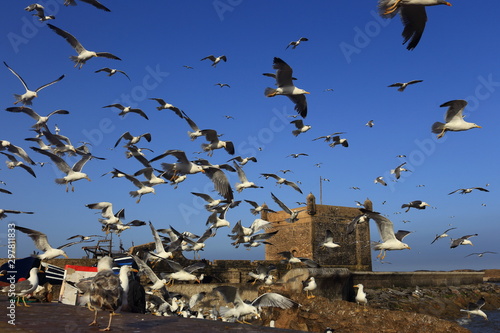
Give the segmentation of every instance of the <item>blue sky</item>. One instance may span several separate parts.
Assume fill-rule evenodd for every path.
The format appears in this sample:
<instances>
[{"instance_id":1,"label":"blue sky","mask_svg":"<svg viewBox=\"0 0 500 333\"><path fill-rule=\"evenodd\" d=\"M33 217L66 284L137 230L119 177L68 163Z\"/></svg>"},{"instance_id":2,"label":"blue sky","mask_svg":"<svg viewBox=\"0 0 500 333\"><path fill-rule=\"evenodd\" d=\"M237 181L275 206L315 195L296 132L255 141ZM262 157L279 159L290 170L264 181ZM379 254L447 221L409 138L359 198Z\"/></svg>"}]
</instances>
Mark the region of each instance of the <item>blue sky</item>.
<instances>
[{"instance_id":1,"label":"blue sky","mask_svg":"<svg viewBox=\"0 0 500 333\"><path fill-rule=\"evenodd\" d=\"M350 206L369 197L374 203L375 210L387 215L398 229L415 231L405 240L413 249L389 253L385 260L391 264L374 263L374 270L463 269L498 268L498 255L463 258L473 252L500 251L498 245L499 215L494 202L498 184L498 132L495 123L499 121L500 81L498 50L493 37L500 29L497 0L482 1L480 9L475 2L454 1L452 7L438 6L427 9L428 23L418 47L410 52L402 44L400 19L384 20L377 16L376 1L305 4L299 1L276 2L262 1L161 1L148 1L139 5L136 1L102 2L112 10L108 13L78 1L76 7L63 7L63 0L39 1L55 17L50 23L73 34L88 50L112 52L123 61L100 58L91 59L78 71L67 57L77 54L67 42L23 9L30 1L7 1L0 24L2 57L34 89L65 74L65 79L41 91L32 108L43 115L60 108L70 111L70 115L56 115L48 121L52 131L55 124L74 142L91 141L93 154L107 159L90 161L83 169L93 181L76 181L74 194L53 182L61 174L50 164L35 167L36 179L19 169L9 170L1 163L0 178L14 195L1 194L0 208L36 212L32 215L10 215L2 221L1 244L6 244L6 224L11 222L48 233L52 246L60 246L70 235L100 233L98 215L84 205L105 200L126 211L126 222L136 219L151 221L157 228L170 226L202 234L209 214L190 192L205 192L215 196L211 182L204 175L192 175L176 189L167 184L156 187L157 195L147 194L138 205L128 192L136 189L128 180L100 176L115 167L132 174L142 165L124 157L124 148L111 149L120 135L128 130L134 134L151 132L152 142L140 145L154 150L148 158L169 149L185 150L190 159L208 156L195 154L204 140L189 141L187 123L168 110L156 111L156 102L147 98L162 98L185 111L202 128L213 128L235 143L237 155L257 157L259 163L243 166L248 177L264 189L246 189L235 198L264 202L276 209L270 191L291 207L305 198L291 188L275 186L273 181L258 177L260 173L276 173L281 169L291 169L286 178L300 183L304 193L313 192L319 200L319 177L331 179L323 184L323 204ZM273 57L280 57L293 68L297 86L308 91L309 114L304 122L313 129L296 137L292 136L293 105L287 97L265 98L264 87L273 86L273 80L260 74L272 71ZM438 106L453 99L467 99L466 119L484 127L464 132L448 133L439 141L429 129L434 122L443 120L445 109ZM24 148L35 161L49 162L48 158L29 150L30 126L35 122L26 115L0 112L1 138ZM263 259L263 249L234 249L226 235L229 230L220 230L216 237L208 240L204 256L208 259ZM0 75L0 102L3 109L14 105L14 94L24 93L21 83L4 67ZM454 238L477 232L473 245L449 249L449 238L430 244L436 234L457 226L450 234ZM148 242L153 238L147 225L121 233L124 246ZM101 107L114 103L139 107L149 115L149 121L134 114L121 118L114 110ZM240 218L246 226L255 219L244 202L226 215L233 226ZM331 147L313 138L339 131L349 142L349 147ZM415 200L427 201L433 208L405 213L400 204ZM23 257L35 250L32 242L24 235L18 235L18 256ZM396 183L388 172L405 160L409 171ZM447 195L455 189L488 185L489 193L475 191L466 195ZM401 93L387 85L416 79L425 80ZM93 72L105 66L125 71L132 81L119 74L111 77ZM202 57L226 54L228 61L214 68ZM216 151L210 161L216 165L232 158L224 151ZM293 50L284 47L303 36L310 39ZM67 250L73 258L85 255L78 245ZM386 188L372 181L381 175L390 183ZM308 156L292 160L287 154L306 152ZM372 240L379 240L375 225L371 221ZM231 84L231 89L213 86L218 82ZM235 175L229 174L231 184L238 182ZM373 129L364 125L374 119ZM172 157L156 163L173 162Z\"/></svg>"}]
</instances>

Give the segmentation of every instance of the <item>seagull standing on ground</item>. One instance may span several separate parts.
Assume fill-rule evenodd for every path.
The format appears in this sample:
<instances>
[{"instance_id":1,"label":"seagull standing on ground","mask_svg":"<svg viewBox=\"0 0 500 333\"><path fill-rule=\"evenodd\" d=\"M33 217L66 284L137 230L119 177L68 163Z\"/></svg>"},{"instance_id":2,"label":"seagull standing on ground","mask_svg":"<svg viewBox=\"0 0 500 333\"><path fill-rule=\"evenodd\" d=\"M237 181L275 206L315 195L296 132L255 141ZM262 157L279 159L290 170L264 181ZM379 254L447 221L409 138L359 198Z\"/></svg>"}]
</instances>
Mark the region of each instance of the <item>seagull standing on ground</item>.
<instances>
[{"instance_id":1,"label":"seagull standing on ground","mask_svg":"<svg viewBox=\"0 0 500 333\"><path fill-rule=\"evenodd\" d=\"M364 287L362 284L358 284L353 286L356 288L358 288L357 295L356 293L355 300L358 305L361 304L363 304L365 312L366 310L366 306L368 301L366 297L367 296L365 292L364 291Z\"/></svg>"},{"instance_id":2,"label":"seagull standing on ground","mask_svg":"<svg viewBox=\"0 0 500 333\"><path fill-rule=\"evenodd\" d=\"M61 76L57 79L53 81L41 86L35 90L33 91L29 90L28 86L27 85L20 75L18 74L4 62L4 65L20 80L26 91L24 94L20 95L14 94L16 101L14 104L21 103L24 105L32 105L32 100L36 97L38 96L38 92L43 89L63 79L64 75Z\"/></svg>"},{"instance_id":3,"label":"seagull standing on ground","mask_svg":"<svg viewBox=\"0 0 500 333\"><path fill-rule=\"evenodd\" d=\"M65 39L76 51L78 54L78 56L70 56L70 59L75 63L75 67L79 66L80 70L84 64L90 59L94 57L104 57L117 60L122 60L114 55L110 53L106 52L98 52L90 51L86 50L74 36L67 32L61 29L50 24L47 24L49 28Z\"/></svg>"},{"instance_id":4,"label":"seagull standing on ground","mask_svg":"<svg viewBox=\"0 0 500 333\"><path fill-rule=\"evenodd\" d=\"M276 69L276 81L277 89L268 87L265 90L265 95L268 97L273 97L277 95L283 95L288 97L295 105L295 110L299 113L301 117L305 118L307 115L307 103L305 95L310 93L294 86L292 77L293 71L291 67L285 62L282 59L275 57L273 63L273 68Z\"/></svg>"},{"instance_id":5,"label":"seagull standing on ground","mask_svg":"<svg viewBox=\"0 0 500 333\"><path fill-rule=\"evenodd\" d=\"M123 289L120 282L120 277L114 273L112 269L113 261L111 257L107 256L100 259L98 263L98 272L92 279L89 290L89 296L90 306L94 311L94 320L88 325L91 326L97 325L97 314L99 310L104 311L109 311L109 320L108 325L103 331L110 331L110 328L114 311L118 309L122 304L123 293Z\"/></svg>"},{"instance_id":6,"label":"seagull standing on ground","mask_svg":"<svg viewBox=\"0 0 500 333\"><path fill-rule=\"evenodd\" d=\"M447 123L435 122L432 126L432 132L439 135L437 137L438 139L444 136L447 131L465 131L474 128L480 128L482 127L474 123L467 122L464 120L463 111L468 103L464 100L453 100L440 105L440 107L448 107L445 116L445 122Z\"/></svg>"},{"instance_id":7,"label":"seagull standing on ground","mask_svg":"<svg viewBox=\"0 0 500 333\"><path fill-rule=\"evenodd\" d=\"M38 273L38 268L33 266L30 270L28 279L19 281L13 285L7 286L2 289L2 292L9 293L9 294L13 293L16 297L20 297L22 300L25 307L31 307L26 304L26 299L25 301L26 296L34 292L37 288L39 284ZM16 304L19 307L19 298L18 298Z\"/></svg>"},{"instance_id":8,"label":"seagull standing on ground","mask_svg":"<svg viewBox=\"0 0 500 333\"><path fill-rule=\"evenodd\" d=\"M404 27L402 35L404 39L403 44L405 44L409 41L407 48L409 50L413 50L418 44L424 31L427 19L426 11L425 7L428 6L443 5L452 6L449 2L441 0L378 0L378 6L380 15L384 18L393 18L399 11Z\"/></svg>"}]
</instances>

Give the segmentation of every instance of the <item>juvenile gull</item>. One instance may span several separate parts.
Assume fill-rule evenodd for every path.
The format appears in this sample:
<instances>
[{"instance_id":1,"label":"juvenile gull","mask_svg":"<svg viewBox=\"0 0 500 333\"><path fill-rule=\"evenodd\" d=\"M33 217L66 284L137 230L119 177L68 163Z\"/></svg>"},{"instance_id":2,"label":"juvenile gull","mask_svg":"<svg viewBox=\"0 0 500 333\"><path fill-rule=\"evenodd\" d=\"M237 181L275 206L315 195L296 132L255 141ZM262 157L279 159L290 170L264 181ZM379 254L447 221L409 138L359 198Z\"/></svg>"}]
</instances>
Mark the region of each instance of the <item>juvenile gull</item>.
<instances>
[{"instance_id":1,"label":"juvenile gull","mask_svg":"<svg viewBox=\"0 0 500 333\"><path fill-rule=\"evenodd\" d=\"M445 122L447 123L435 122L432 126L432 133L438 134L437 138L442 138L447 131L463 131L468 130L474 128L480 128L482 127L474 123L466 122L464 119L463 111L468 103L464 100L453 100L440 105L440 107L448 107L445 116Z\"/></svg>"},{"instance_id":2,"label":"juvenile gull","mask_svg":"<svg viewBox=\"0 0 500 333\"><path fill-rule=\"evenodd\" d=\"M273 63L273 68L276 69L276 83L277 87L276 89L267 87L265 90L265 95L268 97L273 97L277 95L281 95L288 96L295 105L295 110L299 113L301 117L305 118L307 115L307 103L305 95L310 93L300 88L295 87L293 83L292 76L293 71L291 67L285 62L282 59L275 57Z\"/></svg>"},{"instance_id":3,"label":"juvenile gull","mask_svg":"<svg viewBox=\"0 0 500 333\"><path fill-rule=\"evenodd\" d=\"M49 28L65 39L76 51L78 54L78 56L70 56L70 59L75 63L75 67L79 66L80 70L84 64L90 59L94 57L103 57L118 60L122 60L114 55L110 53L106 52L98 52L90 51L86 50L74 36L67 32L61 29L50 24L47 24Z\"/></svg>"},{"instance_id":4,"label":"juvenile gull","mask_svg":"<svg viewBox=\"0 0 500 333\"><path fill-rule=\"evenodd\" d=\"M20 75L18 74L4 62L4 65L20 80L26 91L24 94L20 95L14 94L16 101L14 104L21 103L24 105L32 105L32 101L34 98L38 96L38 92L43 89L63 79L64 75L61 76L57 79L53 81L43 85L33 91L29 90L29 89L27 85Z\"/></svg>"},{"instance_id":5,"label":"juvenile gull","mask_svg":"<svg viewBox=\"0 0 500 333\"><path fill-rule=\"evenodd\" d=\"M109 311L109 319L108 326L102 331L109 331L114 313L122 304L123 298L123 289L121 285L120 277L114 273L112 269L113 261L111 257L107 256L100 259L98 263L98 273L93 278L90 285L89 292L90 307L94 310L94 320L88 325L91 326L97 325L97 315L98 311Z\"/></svg>"}]
</instances>

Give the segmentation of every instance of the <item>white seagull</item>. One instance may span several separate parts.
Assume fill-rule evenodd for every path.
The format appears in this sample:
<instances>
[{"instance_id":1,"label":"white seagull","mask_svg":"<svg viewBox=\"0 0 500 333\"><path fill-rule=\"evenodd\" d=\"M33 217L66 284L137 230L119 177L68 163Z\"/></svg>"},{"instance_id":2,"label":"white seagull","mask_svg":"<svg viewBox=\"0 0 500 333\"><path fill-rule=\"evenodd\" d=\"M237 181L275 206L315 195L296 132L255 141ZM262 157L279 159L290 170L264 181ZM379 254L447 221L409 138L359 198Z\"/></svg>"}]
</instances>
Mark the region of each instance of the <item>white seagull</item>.
<instances>
[{"instance_id":1,"label":"white seagull","mask_svg":"<svg viewBox=\"0 0 500 333\"><path fill-rule=\"evenodd\" d=\"M240 183L236 183L235 187L238 192L240 192L247 188L264 188L261 186L256 185L254 182L249 182L245 173L241 167L235 162L233 161L234 168L238 171L237 172Z\"/></svg>"},{"instance_id":2,"label":"white seagull","mask_svg":"<svg viewBox=\"0 0 500 333\"><path fill-rule=\"evenodd\" d=\"M60 157L52 153L35 147L31 147L33 150L49 157L59 170L67 175L62 178L56 178L55 181L58 184L66 184L66 192L68 192L69 186L75 181L82 179L86 179L91 182L91 180L86 173L80 172L84 166L89 160L93 158L98 158L86 153L82 158L71 167ZM74 191L74 186L72 186L72 191Z\"/></svg>"},{"instance_id":3,"label":"white seagull","mask_svg":"<svg viewBox=\"0 0 500 333\"><path fill-rule=\"evenodd\" d=\"M0 210L0 220L5 218L7 217L6 213L13 214L34 214L34 212L27 212L15 210L1 209Z\"/></svg>"},{"instance_id":4,"label":"white seagull","mask_svg":"<svg viewBox=\"0 0 500 333\"><path fill-rule=\"evenodd\" d=\"M421 82L423 82L423 80L413 80L408 82L402 83L398 82L390 85L387 87L398 87L397 91L403 92L406 88L409 85Z\"/></svg>"},{"instance_id":5,"label":"white seagull","mask_svg":"<svg viewBox=\"0 0 500 333\"><path fill-rule=\"evenodd\" d=\"M50 28L55 32L62 37L75 49L79 56L70 56L70 59L75 63L75 67L79 66L80 70L84 64L90 59L94 57L103 57L118 60L122 60L114 55L110 53L106 52L98 52L90 51L86 50L74 36L67 32L61 29L50 24L47 24L49 28Z\"/></svg>"},{"instance_id":6,"label":"white seagull","mask_svg":"<svg viewBox=\"0 0 500 333\"><path fill-rule=\"evenodd\" d=\"M364 291L364 287L362 284L358 284L353 286L356 288L358 288L357 295L356 293L355 300L358 305L360 304L364 304L362 305L366 306L368 301L367 302L366 294ZM366 312L366 307L365 310Z\"/></svg>"},{"instance_id":7,"label":"white seagull","mask_svg":"<svg viewBox=\"0 0 500 333\"><path fill-rule=\"evenodd\" d=\"M305 290L306 292L306 296L308 299L316 297L310 292L311 292L317 288L317 284L314 277L310 276L306 281L305 279L302 283L304 292Z\"/></svg>"},{"instance_id":8,"label":"white seagull","mask_svg":"<svg viewBox=\"0 0 500 333\"><path fill-rule=\"evenodd\" d=\"M333 234L331 230L326 230L326 233L325 240L321 243L320 248L324 249L328 248L332 249L335 248L340 247L340 245L334 242L333 239Z\"/></svg>"},{"instance_id":9,"label":"white seagull","mask_svg":"<svg viewBox=\"0 0 500 333\"><path fill-rule=\"evenodd\" d=\"M156 194L155 189L151 186L149 186L139 180L133 176L120 171L119 170L115 168L114 170L119 173L123 174L125 178L133 183L138 189L139 190L134 191L130 191L129 193L131 197L137 197L139 198L136 200L136 204L140 202L143 195L151 193Z\"/></svg>"},{"instance_id":10,"label":"white seagull","mask_svg":"<svg viewBox=\"0 0 500 333\"><path fill-rule=\"evenodd\" d=\"M297 129L292 131L292 133L294 136L298 136L299 134L304 133L311 129L313 127L310 125L304 125L303 120L299 119L298 120L294 120L289 123L293 123Z\"/></svg>"},{"instance_id":11,"label":"white seagull","mask_svg":"<svg viewBox=\"0 0 500 333\"><path fill-rule=\"evenodd\" d=\"M298 215L301 213L299 212L305 211L305 209L297 210L292 210L289 208L280 200L272 193L271 194L272 198L283 210L285 212L290 215L285 221L289 223L293 223L299 220Z\"/></svg>"},{"instance_id":12,"label":"white seagull","mask_svg":"<svg viewBox=\"0 0 500 333\"><path fill-rule=\"evenodd\" d=\"M30 270L28 279L19 281L13 285L5 286L2 290L2 292L11 294L15 294L15 296L21 298L25 307L30 307L26 302L25 297L30 294L34 292L37 288L39 284L38 273L38 268L33 266ZM17 299L16 305L20 306L19 305L19 299Z\"/></svg>"},{"instance_id":13,"label":"white seagull","mask_svg":"<svg viewBox=\"0 0 500 333\"><path fill-rule=\"evenodd\" d=\"M27 85L20 75L18 74L4 62L4 65L20 80L26 91L24 94L20 95L14 94L16 101L14 104L21 103L24 105L32 105L32 100L36 97L38 97L38 92L43 89L63 79L64 75L61 76L57 79L53 81L41 86L35 90L33 91L29 90L29 89Z\"/></svg>"},{"instance_id":14,"label":"white seagull","mask_svg":"<svg viewBox=\"0 0 500 333\"><path fill-rule=\"evenodd\" d=\"M395 236L393 223L387 218L375 212L366 212L369 218L373 219L376 223L382 243L376 243L374 246L374 250L381 250L377 258L384 259L387 251L396 250L411 249L408 244L401 242L404 236L399 239Z\"/></svg>"},{"instance_id":15,"label":"white seagull","mask_svg":"<svg viewBox=\"0 0 500 333\"><path fill-rule=\"evenodd\" d=\"M41 116L35 112L35 111L30 108L26 107L10 107L5 110L9 112L20 113L24 113L36 120L36 124L32 126L33 129L38 130L39 130L44 127L47 129L46 124L51 116L55 114L69 114L69 111L65 110L56 110L50 113L46 116Z\"/></svg>"},{"instance_id":16,"label":"white seagull","mask_svg":"<svg viewBox=\"0 0 500 333\"><path fill-rule=\"evenodd\" d=\"M212 61L212 66L215 67L222 59L225 63L227 61L227 57L224 55L222 55L218 57L212 56L214 55L210 55L206 57L201 59L201 61L208 59Z\"/></svg>"},{"instance_id":17,"label":"white seagull","mask_svg":"<svg viewBox=\"0 0 500 333\"><path fill-rule=\"evenodd\" d=\"M32 4L26 7L25 10L31 12L36 10L37 12L38 13L34 14L31 15L35 16L39 17L39 21L43 21L41 22L48 20L55 19L55 16L53 15L45 15L45 11L44 13L45 8L41 5L37 3L33 4Z\"/></svg>"},{"instance_id":18,"label":"white seagull","mask_svg":"<svg viewBox=\"0 0 500 333\"><path fill-rule=\"evenodd\" d=\"M159 106L155 107L158 108L156 109L160 111L164 109L168 109L172 111L178 116L181 118L184 118L184 116L181 110L177 107L171 104L164 101L163 99L159 98L149 98L150 100L154 100L159 103Z\"/></svg>"},{"instance_id":19,"label":"white seagull","mask_svg":"<svg viewBox=\"0 0 500 333\"><path fill-rule=\"evenodd\" d=\"M289 181L286 179L275 174L267 173L261 173L261 175L265 177L267 179L270 177L275 179L277 184L281 185L282 184L287 185L291 187L297 191L302 194L303 193L301 189L299 188L297 184L291 181Z\"/></svg>"},{"instance_id":20,"label":"white seagull","mask_svg":"<svg viewBox=\"0 0 500 333\"><path fill-rule=\"evenodd\" d=\"M71 242L60 246L57 248L52 248L48 241L47 235L39 231L34 230L18 226L15 226L15 229L20 231L28 235L33 241L35 245L40 251L45 251L41 254L35 256L41 260L49 260L61 256L68 258L67 254L62 249L69 246L83 242L81 241Z\"/></svg>"},{"instance_id":21,"label":"white seagull","mask_svg":"<svg viewBox=\"0 0 500 333\"><path fill-rule=\"evenodd\" d=\"M99 69L95 71L95 73L104 72L108 73L108 76L111 76L117 73L120 73L124 75L130 80L130 77L124 71L116 69L113 69L106 67Z\"/></svg>"},{"instance_id":22,"label":"white seagull","mask_svg":"<svg viewBox=\"0 0 500 333\"><path fill-rule=\"evenodd\" d=\"M277 89L268 87L265 90L265 95L268 97L273 97L277 95L281 95L288 96L295 105L295 110L299 113L301 117L305 118L307 115L307 103L305 95L310 93L294 86L292 76L293 71L291 67L285 62L282 59L275 57L273 63L273 68L276 69L276 81Z\"/></svg>"},{"instance_id":23,"label":"white seagull","mask_svg":"<svg viewBox=\"0 0 500 333\"><path fill-rule=\"evenodd\" d=\"M442 233L438 235L437 233L434 239L431 243L432 244L438 240L438 239L448 237L449 235L447 233L452 230L457 229L456 227L451 227L453 228L450 228L446 230Z\"/></svg>"},{"instance_id":24,"label":"white seagull","mask_svg":"<svg viewBox=\"0 0 500 333\"><path fill-rule=\"evenodd\" d=\"M474 190L477 190L485 192L489 192L490 191L486 189L481 187L474 187L472 188L461 188L456 190L449 193L447 194L450 195L460 191L460 194L466 194L470 193Z\"/></svg>"},{"instance_id":25,"label":"white seagull","mask_svg":"<svg viewBox=\"0 0 500 333\"><path fill-rule=\"evenodd\" d=\"M288 47L292 46L292 49L294 49L302 42L308 41L308 38L302 37L297 40L298 41L293 41L288 44L286 48L287 50L288 48Z\"/></svg>"},{"instance_id":26,"label":"white seagull","mask_svg":"<svg viewBox=\"0 0 500 333\"><path fill-rule=\"evenodd\" d=\"M5 155L10 160L6 161L6 164L9 169L14 169L15 167L19 167L25 170L29 173L34 177L36 178L36 175L32 168L27 165L23 162L22 161L18 161L15 156L4 152L0 152L1 154Z\"/></svg>"},{"instance_id":27,"label":"white seagull","mask_svg":"<svg viewBox=\"0 0 500 333\"><path fill-rule=\"evenodd\" d=\"M489 320L488 319L487 315L480 309L484 306L485 302L485 301L484 297L482 297L475 303L469 302L467 309L460 309L460 311L468 313L466 314L469 319L471 314L480 316L484 318L485 320Z\"/></svg>"},{"instance_id":28,"label":"white seagull","mask_svg":"<svg viewBox=\"0 0 500 333\"><path fill-rule=\"evenodd\" d=\"M459 246L460 245L469 245L473 246L472 242L468 239L471 237L478 236L477 232L476 234L467 235L463 236L460 238L456 239L452 239L451 242L450 248L455 248Z\"/></svg>"},{"instance_id":29,"label":"white seagull","mask_svg":"<svg viewBox=\"0 0 500 333\"><path fill-rule=\"evenodd\" d=\"M122 116L124 116L129 113L136 113L148 120L150 120L149 119L143 110L137 108L133 108L129 106L124 106L120 104L113 104L111 105L103 106L103 108L108 108L113 107L117 108L122 111L117 115Z\"/></svg>"},{"instance_id":30,"label":"white seagull","mask_svg":"<svg viewBox=\"0 0 500 333\"><path fill-rule=\"evenodd\" d=\"M482 127L474 123L467 122L464 120L463 111L468 103L464 100L453 100L440 105L440 107L448 107L445 116L445 122L447 123L435 122L432 126L432 133L438 134L437 138L440 138L444 136L445 132L450 131L463 131L468 130L474 128L480 128Z\"/></svg>"}]
</instances>

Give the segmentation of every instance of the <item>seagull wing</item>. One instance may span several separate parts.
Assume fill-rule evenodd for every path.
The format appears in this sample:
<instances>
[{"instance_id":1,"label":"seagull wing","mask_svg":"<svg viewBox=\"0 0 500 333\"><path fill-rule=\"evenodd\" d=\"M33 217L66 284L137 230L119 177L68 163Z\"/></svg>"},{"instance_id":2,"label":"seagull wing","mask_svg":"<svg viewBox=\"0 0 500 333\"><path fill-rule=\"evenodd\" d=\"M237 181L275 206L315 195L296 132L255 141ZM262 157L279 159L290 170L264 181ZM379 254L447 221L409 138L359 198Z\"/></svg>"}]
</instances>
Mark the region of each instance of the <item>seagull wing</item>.
<instances>
[{"instance_id":1,"label":"seagull wing","mask_svg":"<svg viewBox=\"0 0 500 333\"><path fill-rule=\"evenodd\" d=\"M81 172L81 171L83 167L87 162L88 161L94 157L90 154L84 154L81 159L73 165L72 170L76 172Z\"/></svg>"},{"instance_id":2,"label":"seagull wing","mask_svg":"<svg viewBox=\"0 0 500 333\"><path fill-rule=\"evenodd\" d=\"M153 284L160 280L156 274L153 271L143 260L136 256L132 254L130 254L133 259L138 266L140 271L144 272Z\"/></svg>"},{"instance_id":3,"label":"seagull wing","mask_svg":"<svg viewBox=\"0 0 500 333\"><path fill-rule=\"evenodd\" d=\"M383 242L385 242L389 240L395 240L396 238L394 232L393 223L387 218L379 214L371 212L368 212L367 215L375 221L377 225L380 236Z\"/></svg>"},{"instance_id":4,"label":"seagull wing","mask_svg":"<svg viewBox=\"0 0 500 333\"><path fill-rule=\"evenodd\" d=\"M448 111L447 109L445 116L445 120L447 123L453 121L463 121L463 111L467 104L467 101L463 100L453 100L440 105L440 107L448 107Z\"/></svg>"},{"instance_id":5,"label":"seagull wing","mask_svg":"<svg viewBox=\"0 0 500 333\"><path fill-rule=\"evenodd\" d=\"M149 225L152 232L155 244L156 252L159 253L164 252L165 250L162 242L160 237L158 233L151 222L149 222Z\"/></svg>"},{"instance_id":6,"label":"seagull wing","mask_svg":"<svg viewBox=\"0 0 500 333\"><path fill-rule=\"evenodd\" d=\"M292 214L292 212L290 208L289 208L281 201L272 193L271 194L272 198L283 210L284 211L289 214Z\"/></svg>"},{"instance_id":7,"label":"seagull wing","mask_svg":"<svg viewBox=\"0 0 500 333\"><path fill-rule=\"evenodd\" d=\"M184 268L184 271L188 273L191 273L195 271L206 267L206 264L203 262L197 262Z\"/></svg>"},{"instance_id":8,"label":"seagull wing","mask_svg":"<svg viewBox=\"0 0 500 333\"><path fill-rule=\"evenodd\" d=\"M295 104L295 108L294 109L299 113L301 117L305 118L307 115L307 101L305 95L301 94L299 95L288 95L289 99Z\"/></svg>"},{"instance_id":9,"label":"seagull wing","mask_svg":"<svg viewBox=\"0 0 500 333\"><path fill-rule=\"evenodd\" d=\"M53 81L41 86L34 91L37 92L57 82L61 80L66 76L64 75L61 76L57 79Z\"/></svg>"},{"instance_id":10,"label":"seagull wing","mask_svg":"<svg viewBox=\"0 0 500 333\"><path fill-rule=\"evenodd\" d=\"M48 151L40 149L35 147L30 148L37 152L45 155L49 157L52 161L57 166L59 170L67 174L71 171L71 169L69 165L60 157Z\"/></svg>"},{"instance_id":11,"label":"seagull wing","mask_svg":"<svg viewBox=\"0 0 500 333\"><path fill-rule=\"evenodd\" d=\"M398 230L395 234L396 239L400 240L398 241L403 241L404 238L411 233L412 233L412 231Z\"/></svg>"},{"instance_id":12,"label":"seagull wing","mask_svg":"<svg viewBox=\"0 0 500 333\"><path fill-rule=\"evenodd\" d=\"M35 230L18 226L15 226L15 229L20 231L26 234L33 240L36 247L40 250L45 252L51 249L53 249L52 248L48 242L47 236L43 233Z\"/></svg>"},{"instance_id":13,"label":"seagull wing","mask_svg":"<svg viewBox=\"0 0 500 333\"><path fill-rule=\"evenodd\" d=\"M215 168L207 168L204 170L206 176L211 180L214 185L215 190L223 197L227 200L232 201L234 197L233 196L233 192L231 186L227 177L223 171L219 169Z\"/></svg>"},{"instance_id":14,"label":"seagull wing","mask_svg":"<svg viewBox=\"0 0 500 333\"><path fill-rule=\"evenodd\" d=\"M245 173L241 167L235 162L233 161L234 166L237 171L238 177L241 183L242 182L248 182L248 180Z\"/></svg>"},{"instance_id":15,"label":"seagull wing","mask_svg":"<svg viewBox=\"0 0 500 333\"><path fill-rule=\"evenodd\" d=\"M284 296L277 293L266 293L261 295L252 301L252 305L256 307L278 307L283 309L287 309L291 308L295 304L299 304Z\"/></svg>"},{"instance_id":16,"label":"seagull wing","mask_svg":"<svg viewBox=\"0 0 500 333\"><path fill-rule=\"evenodd\" d=\"M74 36L67 32L51 24L47 24L51 29L66 40L76 51L79 54L86 50Z\"/></svg>"},{"instance_id":17,"label":"seagull wing","mask_svg":"<svg viewBox=\"0 0 500 333\"><path fill-rule=\"evenodd\" d=\"M105 11L110 12L110 9L109 9L96 0L79 0L81 1L89 4L97 8Z\"/></svg>"},{"instance_id":18,"label":"seagull wing","mask_svg":"<svg viewBox=\"0 0 500 333\"><path fill-rule=\"evenodd\" d=\"M426 11L424 6L402 6L400 10L401 19L405 27L404 28L402 35L404 39L403 44L410 41L407 47L408 51L414 49L418 44L424 31L427 19Z\"/></svg>"},{"instance_id":19,"label":"seagull wing","mask_svg":"<svg viewBox=\"0 0 500 333\"><path fill-rule=\"evenodd\" d=\"M277 70L276 73L276 82L278 87L280 87L293 86L293 82L292 77L293 71L291 67L285 62L281 59L276 57L275 56L273 64L273 68Z\"/></svg>"},{"instance_id":20,"label":"seagull wing","mask_svg":"<svg viewBox=\"0 0 500 333\"><path fill-rule=\"evenodd\" d=\"M280 177L275 174L265 173L261 173L261 175L265 177L267 179L269 177L271 177L277 180L279 180L282 178Z\"/></svg>"},{"instance_id":21,"label":"seagull wing","mask_svg":"<svg viewBox=\"0 0 500 333\"><path fill-rule=\"evenodd\" d=\"M20 75L18 74L4 62L4 65L19 79L23 85L27 92L29 89L27 85Z\"/></svg>"},{"instance_id":22,"label":"seagull wing","mask_svg":"<svg viewBox=\"0 0 500 333\"><path fill-rule=\"evenodd\" d=\"M96 52L96 56L99 57L103 57L117 60L121 60L122 59L108 52Z\"/></svg>"},{"instance_id":23,"label":"seagull wing","mask_svg":"<svg viewBox=\"0 0 500 333\"><path fill-rule=\"evenodd\" d=\"M238 288L231 286L220 286L215 288L212 290L220 293L223 297L226 303L231 303L235 304L239 302L243 302L239 294Z\"/></svg>"},{"instance_id":24,"label":"seagull wing","mask_svg":"<svg viewBox=\"0 0 500 333\"><path fill-rule=\"evenodd\" d=\"M297 191L302 194L303 193L296 183L295 183L291 181L286 180L285 179L284 184L290 186Z\"/></svg>"}]
</instances>

